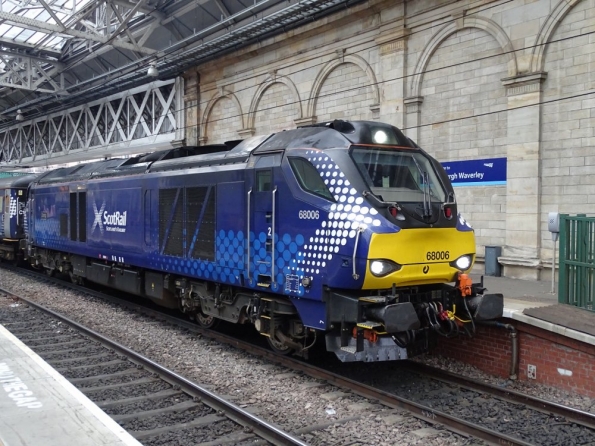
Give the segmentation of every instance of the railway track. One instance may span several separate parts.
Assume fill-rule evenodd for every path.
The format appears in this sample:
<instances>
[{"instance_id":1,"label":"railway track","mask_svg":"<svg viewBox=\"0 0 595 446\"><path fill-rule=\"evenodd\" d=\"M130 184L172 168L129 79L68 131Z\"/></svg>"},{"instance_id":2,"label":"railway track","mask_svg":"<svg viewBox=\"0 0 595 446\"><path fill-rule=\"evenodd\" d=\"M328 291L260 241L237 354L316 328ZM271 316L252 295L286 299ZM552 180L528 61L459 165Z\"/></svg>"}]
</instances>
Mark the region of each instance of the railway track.
<instances>
[{"instance_id":1,"label":"railway track","mask_svg":"<svg viewBox=\"0 0 595 446\"><path fill-rule=\"evenodd\" d=\"M207 389L196 384L125 347L67 318L24 298L19 298L28 308L0 310L0 322L10 331L85 394L140 442L147 446L164 444L174 438L181 444L227 444L242 445L253 444L260 439L258 444L293 445L306 446L301 440L286 433L257 416L237 406Z\"/></svg>"},{"instance_id":2,"label":"railway track","mask_svg":"<svg viewBox=\"0 0 595 446\"><path fill-rule=\"evenodd\" d=\"M595 415L514 392L510 390L484 385L450 374L441 374L428 368L420 369L414 364L395 363L365 364L342 364L334 371L330 368L318 367L289 358L277 356L270 351L222 333L203 330L192 323L123 301L120 304L192 331L201 333L217 341L237 347L293 370L299 371L389 407L405 409L418 418L432 424L439 424L456 433L484 440L488 443L514 445L547 444L590 444L595 442ZM382 382L382 377L395 376L407 370L416 380L410 387L397 388L388 382ZM421 376L443 384L420 385ZM428 392L415 391L421 387L430 388ZM303 431L314 431L317 427L311 426ZM400 382L408 382L401 375ZM464 410L453 410L458 406ZM119 300L110 296L111 301Z\"/></svg>"}]
</instances>

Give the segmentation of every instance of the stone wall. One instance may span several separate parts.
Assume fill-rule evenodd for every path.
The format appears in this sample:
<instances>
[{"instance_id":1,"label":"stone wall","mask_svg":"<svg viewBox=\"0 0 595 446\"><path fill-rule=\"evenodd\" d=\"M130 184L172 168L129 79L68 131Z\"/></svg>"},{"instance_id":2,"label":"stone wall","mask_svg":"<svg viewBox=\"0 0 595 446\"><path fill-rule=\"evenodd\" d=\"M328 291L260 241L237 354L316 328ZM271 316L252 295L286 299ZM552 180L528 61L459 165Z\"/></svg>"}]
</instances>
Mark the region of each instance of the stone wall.
<instances>
[{"instance_id":1,"label":"stone wall","mask_svg":"<svg viewBox=\"0 0 595 446\"><path fill-rule=\"evenodd\" d=\"M441 162L503 157L507 159L506 185L456 187L460 210L475 228L480 258L486 245L503 246L501 261L506 276L547 279L553 247L546 223L547 212L594 213L595 189L595 92L595 79L595 36L595 0L475 1L424 0L394 1L370 0L326 18L192 69L200 74L185 96L187 107L188 144L221 142L333 119L355 119L378 120L398 126Z\"/></svg>"}]
</instances>

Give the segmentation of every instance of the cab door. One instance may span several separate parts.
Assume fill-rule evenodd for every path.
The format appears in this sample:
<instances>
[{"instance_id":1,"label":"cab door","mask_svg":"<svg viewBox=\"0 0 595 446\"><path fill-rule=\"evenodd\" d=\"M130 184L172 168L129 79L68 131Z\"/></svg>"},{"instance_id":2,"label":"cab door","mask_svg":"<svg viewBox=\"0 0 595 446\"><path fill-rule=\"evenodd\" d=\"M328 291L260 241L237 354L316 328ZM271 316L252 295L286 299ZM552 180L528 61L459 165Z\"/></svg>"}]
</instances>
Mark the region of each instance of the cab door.
<instances>
[{"instance_id":1,"label":"cab door","mask_svg":"<svg viewBox=\"0 0 595 446\"><path fill-rule=\"evenodd\" d=\"M277 290L278 286L275 280L277 272L275 268L275 245L279 222L278 215L278 188L276 184L276 171L281 161L281 153L259 157L254 166L252 182L248 192L250 230L248 232L248 269L249 285L265 289Z\"/></svg>"}]
</instances>

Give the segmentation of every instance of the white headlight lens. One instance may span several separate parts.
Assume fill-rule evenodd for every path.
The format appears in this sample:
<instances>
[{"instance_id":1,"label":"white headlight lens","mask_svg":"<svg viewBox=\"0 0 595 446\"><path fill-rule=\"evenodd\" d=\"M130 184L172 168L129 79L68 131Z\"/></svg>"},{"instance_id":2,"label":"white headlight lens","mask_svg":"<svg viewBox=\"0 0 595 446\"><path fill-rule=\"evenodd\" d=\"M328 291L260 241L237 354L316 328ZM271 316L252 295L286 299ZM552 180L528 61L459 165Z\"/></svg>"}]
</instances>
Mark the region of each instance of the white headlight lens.
<instances>
[{"instance_id":1,"label":"white headlight lens","mask_svg":"<svg viewBox=\"0 0 595 446\"><path fill-rule=\"evenodd\" d=\"M471 259L469 256L465 255L458 258L455 262L456 267L462 271L466 270L470 267L471 263Z\"/></svg>"},{"instance_id":2,"label":"white headlight lens","mask_svg":"<svg viewBox=\"0 0 595 446\"><path fill-rule=\"evenodd\" d=\"M378 277L382 277L399 270L401 266L389 260L373 260L370 264L370 270L373 275Z\"/></svg>"},{"instance_id":3,"label":"white headlight lens","mask_svg":"<svg viewBox=\"0 0 595 446\"><path fill-rule=\"evenodd\" d=\"M379 144L383 144L387 142L388 138L388 136L385 131L379 130L375 132L373 138L375 143Z\"/></svg>"},{"instance_id":4,"label":"white headlight lens","mask_svg":"<svg viewBox=\"0 0 595 446\"><path fill-rule=\"evenodd\" d=\"M373 261L370 266L370 269L373 274L377 275L381 275L384 270L384 267L383 262L379 261Z\"/></svg>"}]
</instances>

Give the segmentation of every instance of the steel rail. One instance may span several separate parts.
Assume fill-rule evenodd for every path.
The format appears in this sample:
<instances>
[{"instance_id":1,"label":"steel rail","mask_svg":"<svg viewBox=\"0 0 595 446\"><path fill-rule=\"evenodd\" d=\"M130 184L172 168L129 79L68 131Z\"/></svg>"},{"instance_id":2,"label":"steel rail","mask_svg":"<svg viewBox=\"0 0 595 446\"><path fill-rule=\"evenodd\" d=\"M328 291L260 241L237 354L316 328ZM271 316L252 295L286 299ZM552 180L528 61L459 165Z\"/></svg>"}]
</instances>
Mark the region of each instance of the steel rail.
<instances>
[{"instance_id":1,"label":"steel rail","mask_svg":"<svg viewBox=\"0 0 595 446\"><path fill-rule=\"evenodd\" d=\"M133 362L140 365L147 370L158 375L162 379L190 394L214 409L223 413L228 418L245 427L249 427L254 434L276 445L299 446L308 446L308 444L244 410L231 402L224 399L205 388L162 366L148 358L66 317L30 300L0 287L0 292L10 295L32 307L61 321L117 352L124 355Z\"/></svg>"}]
</instances>

